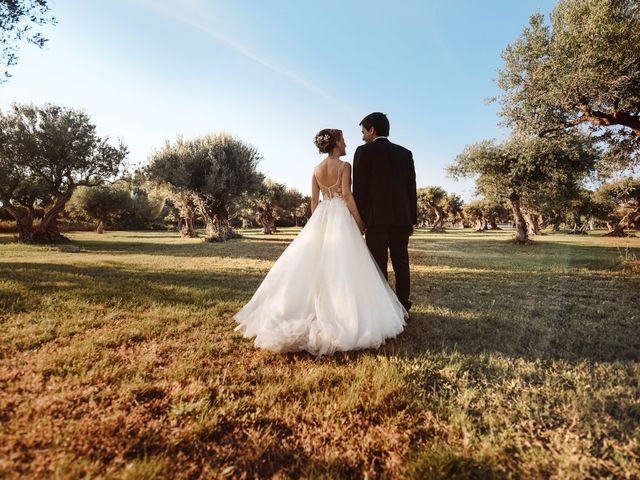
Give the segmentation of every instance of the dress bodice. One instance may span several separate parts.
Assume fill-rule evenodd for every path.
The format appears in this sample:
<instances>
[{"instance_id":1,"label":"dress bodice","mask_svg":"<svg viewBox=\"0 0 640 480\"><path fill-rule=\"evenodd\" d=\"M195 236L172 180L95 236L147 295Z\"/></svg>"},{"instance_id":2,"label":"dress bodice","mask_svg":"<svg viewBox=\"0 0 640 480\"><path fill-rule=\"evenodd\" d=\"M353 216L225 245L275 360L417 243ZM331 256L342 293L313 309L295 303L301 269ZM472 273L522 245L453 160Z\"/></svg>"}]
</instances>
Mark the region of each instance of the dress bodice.
<instances>
[{"instance_id":1,"label":"dress bodice","mask_svg":"<svg viewBox=\"0 0 640 480\"><path fill-rule=\"evenodd\" d=\"M314 172L315 177L319 187L323 195L323 199L342 198L342 184L341 177L343 168L346 163L342 163L339 168L338 171L337 181L333 185L329 186L322 185Z\"/></svg>"}]
</instances>

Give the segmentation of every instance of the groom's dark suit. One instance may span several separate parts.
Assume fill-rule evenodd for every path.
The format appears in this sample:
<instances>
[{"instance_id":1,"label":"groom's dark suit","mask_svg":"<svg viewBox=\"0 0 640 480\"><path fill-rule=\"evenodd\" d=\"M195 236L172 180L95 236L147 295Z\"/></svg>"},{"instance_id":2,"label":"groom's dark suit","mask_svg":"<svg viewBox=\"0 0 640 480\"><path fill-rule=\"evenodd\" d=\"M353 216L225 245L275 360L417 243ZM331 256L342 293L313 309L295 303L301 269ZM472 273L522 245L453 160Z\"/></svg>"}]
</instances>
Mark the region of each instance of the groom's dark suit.
<instances>
[{"instance_id":1,"label":"groom's dark suit","mask_svg":"<svg viewBox=\"0 0 640 480\"><path fill-rule=\"evenodd\" d=\"M368 247L386 278L387 272L388 251L390 253L396 280L396 291L398 298L408 311L411 305L409 300L410 280L408 248L408 240L414 226L417 222L417 204L415 170L411 151L401 146L391 143L388 139L379 137L372 142L358 147L355 151L353 165L353 192L356 204L366 227L366 241Z\"/></svg>"}]
</instances>

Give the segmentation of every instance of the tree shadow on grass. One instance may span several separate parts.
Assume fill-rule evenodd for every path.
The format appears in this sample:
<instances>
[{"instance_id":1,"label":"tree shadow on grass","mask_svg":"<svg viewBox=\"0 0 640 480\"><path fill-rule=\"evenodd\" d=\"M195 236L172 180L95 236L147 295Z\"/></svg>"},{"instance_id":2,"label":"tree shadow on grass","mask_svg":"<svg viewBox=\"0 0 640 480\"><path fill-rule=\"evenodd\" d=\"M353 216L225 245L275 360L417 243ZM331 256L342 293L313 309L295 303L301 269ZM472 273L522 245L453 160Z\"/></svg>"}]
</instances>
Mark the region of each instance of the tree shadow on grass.
<instances>
[{"instance_id":1,"label":"tree shadow on grass","mask_svg":"<svg viewBox=\"0 0 640 480\"><path fill-rule=\"evenodd\" d=\"M6 244L17 243L16 239L14 238L13 234L0 234L0 244Z\"/></svg>"},{"instance_id":2,"label":"tree shadow on grass","mask_svg":"<svg viewBox=\"0 0 640 480\"><path fill-rule=\"evenodd\" d=\"M363 458L357 460L341 457L329 460L321 459L317 452L304 451L296 443L296 433L289 424L279 419L265 415L253 420L245 419L241 421L232 417L227 417L216 423L206 423L200 427L197 438L168 443L156 435L136 435L137 445L133 448L129 447L126 457L128 461L143 460L155 455L168 455L176 457L196 468L193 474L199 476L203 473L211 473L211 470L198 471L205 465L217 471L228 469L232 478L329 478L342 479L361 478L363 463L371 460ZM261 439L259 448L246 448L253 441L246 433L250 430L269 433ZM120 431L111 433L110 437L124 436ZM131 445L131 440L123 437L121 442L127 445ZM232 458L227 457L230 450L235 453ZM229 469L229 462L234 466Z\"/></svg>"},{"instance_id":3,"label":"tree shadow on grass","mask_svg":"<svg viewBox=\"0 0 640 480\"><path fill-rule=\"evenodd\" d=\"M143 255L183 257L215 257L262 260L276 260L290 242L282 239L274 239L266 241L251 238L234 240L218 243L210 243L199 241L188 243L176 243L168 244L164 243L120 241L114 242L106 240L80 240L73 242L85 252L94 253L104 253L120 255L138 254ZM261 244L258 248L251 248L252 243Z\"/></svg>"},{"instance_id":4,"label":"tree shadow on grass","mask_svg":"<svg viewBox=\"0 0 640 480\"><path fill-rule=\"evenodd\" d=\"M444 265L452 267L475 268L483 267L495 269L504 268L540 269L545 268L563 269L568 267L595 270L615 270L620 260L620 249L615 247L579 246L574 244L558 242L537 244L529 246L514 245L500 237L492 240L447 239L443 242L417 238L411 241L410 252L412 263L419 265ZM290 243L290 239L249 237L220 243L193 242L189 243L161 243L149 242L94 240L81 240L74 242L87 252L117 254L125 255L132 254L184 257L214 257L263 260L275 261ZM640 256L640 248L636 253ZM637 250L631 249L633 254Z\"/></svg>"},{"instance_id":5,"label":"tree shadow on grass","mask_svg":"<svg viewBox=\"0 0 640 480\"><path fill-rule=\"evenodd\" d=\"M640 278L595 275L590 272L573 272L560 275L544 272L522 274L518 272L488 272L470 270L463 272L451 272L416 275L414 279L414 304L405 330L396 338L388 340L380 349L334 354L336 362L348 363L363 355L384 355L414 358L426 354L458 352L462 354L476 355L496 353L507 357L531 360L600 361L640 361L640 319L637 308L637 293L640 289Z\"/></svg>"},{"instance_id":6,"label":"tree shadow on grass","mask_svg":"<svg viewBox=\"0 0 640 480\"><path fill-rule=\"evenodd\" d=\"M452 267L523 270L523 275L528 270L563 270L569 268L579 268L596 271L603 270L617 270L621 256L621 249L617 247L605 247L597 245L578 245L567 242L537 243L526 246L515 245L510 242L499 239L492 241L477 241L462 239L453 239L442 243L417 240L410 243L410 254L412 262L419 265L444 265ZM630 253L640 255L640 248L629 248Z\"/></svg>"},{"instance_id":7,"label":"tree shadow on grass","mask_svg":"<svg viewBox=\"0 0 640 480\"><path fill-rule=\"evenodd\" d=\"M72 244L81 248L82 252L96 254L125 255L137 254L142 255L184 257L214 257L261 260L276 260L293 239L278 237L264 238L252 236L218 243L214 242L205 242L201 239L182 239L177 235L151 235L113 235L106 237L101 237L96 234L95 238L72 238ZM19 244L11 237L7 235L0 235L0 245ZM51 244L28 246L35 248L41 247L49 251L58 246ZM164 243L162 239L171 239L180 241L180 243ZM146 239L149 241L141 241L137 239Z\"/></svg>"},{"instance_id":8,"label":"tree shadow on grass","mask_svg":"<svg viewBox=\"0 0 640 480\"><path fill-rule=\"evenodd\" d=\"M545 273L523 275L518 272L469 272L465 273L438 274L421 276L422 299L417 297L411 317L403 334L385 346L384 350L410 356L442 350L473 354L496 352L506 356L533 359L551 359L603 361L640 361L640 317L637 312L637 293L640 289L640 278L596 276L588 273L575 273L560 275Z\"/></svg>"},{"instance_id":9,"label":"tree shadow on grass","mask_svg":"<svg viewBox=\"0 0 640 480\"><path fill-rule=\"evenodd\" d=\"M243 239L243 240L251 242L271 242L280 243L284 245L288 245L293 240L291 239L272 237L264 236L266 237L248 237Z\"/></svg>"},{"instance_id":10,"label":"tree shadow on grass","mask_svg":"<svg viewBox=\"0 0 640 480\"><path fill-rule=\"evenodd\" d=\"M20 285L20 288L0 290L0 308L8 314L37 309L44 298L53 295L63 297L66 302L79 301L119 306L116 308L155 306L159 305L207 307L220 302L234 302L241 303L249 299L262 279L264 275L230 271L224 273L198 270L176 271L147 271L125 267L72 265L63 265L51 263L0 263L0 276Z\"/></svg>"},{"instance_id":11,"label":"tree shadow on grass","mask_svg":"<svg viewBox=\"0 0 640 480\"><path fill-rule=\"evenodd\" d=\"M173 233L159 234L152 231L146 232L144 231L139 234L129 234L119 235L114 233L112 236L114 238L134 238L157 239L166 239L164 238L176 239L185 238L177 233Z\"/></svg>"},{"instance_id":12,"label":"tree shadow on grass","mask_svg":"<svg viewBox=\"0 0 640 480\"><path fill-rule=\"evenodd\" d=\"M637 294L640 289L640 277L619 274L619 248L556 242L542 242L527 247L505 244L503 240L487 242L458 238L442 244L421 240L412 243L412 260L419 265L435 267L416 271L412 274L414 310L404 334L384 347L389 351L400 350L409 355L417 355L426 351L454 350L471 354L498 352L508 356L535 359L551 359L609 361L623 360L636 361L640 359L640 325ZM440 245L447 251L438 251Z\"/></svg>"}]
</instances>

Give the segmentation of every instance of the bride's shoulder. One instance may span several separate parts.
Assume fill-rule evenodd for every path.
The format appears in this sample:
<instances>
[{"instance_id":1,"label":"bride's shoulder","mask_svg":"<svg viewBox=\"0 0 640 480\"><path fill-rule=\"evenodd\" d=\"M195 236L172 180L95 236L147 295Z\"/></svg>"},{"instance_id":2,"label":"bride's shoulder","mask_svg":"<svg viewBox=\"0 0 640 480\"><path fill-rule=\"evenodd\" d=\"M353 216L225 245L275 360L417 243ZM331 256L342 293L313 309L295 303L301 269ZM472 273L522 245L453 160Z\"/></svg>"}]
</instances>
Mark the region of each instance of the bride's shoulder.
<instances>
[{"instance_id":1,"label":"bride's shoulder","mask_svg":"<svg viewBox=\"0 0 640 480\"><path fill-rule=\"evenodd\" d=\"M320 171L324 163L324 161L321 162L317 164L313 167L313 173L315 174Z\"/></svg>"},{"instance_id":2,"label":"bride's shoulder","mask_svg":"<svg viewBox=\"0 0 640 480\"><path fill-rule=\"evenodd\" d=\"M339 178L346 176L344 175L350 176L351 174L351 164L347 161L342 161L339 167Z\"/></svg>"}]
</instances>

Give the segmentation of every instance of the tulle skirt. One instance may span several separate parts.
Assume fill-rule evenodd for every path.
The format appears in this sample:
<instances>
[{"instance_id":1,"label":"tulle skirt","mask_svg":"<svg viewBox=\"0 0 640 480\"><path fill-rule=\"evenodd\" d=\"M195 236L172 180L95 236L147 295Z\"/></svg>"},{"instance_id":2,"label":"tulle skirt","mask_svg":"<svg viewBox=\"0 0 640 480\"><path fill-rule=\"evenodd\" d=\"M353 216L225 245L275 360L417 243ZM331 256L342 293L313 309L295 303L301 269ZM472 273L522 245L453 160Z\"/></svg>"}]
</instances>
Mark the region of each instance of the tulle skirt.
<instances>
[{"instance_id":1,"label":"tulle skirt","mask_svg":"<svg viewBox=\"0 0 640 480\"><path fill-rule=\"evenodd\" d=\"M343 199L339 197L322 201L304 227L275 263L251 299L234 317L238 324L236 330L248 338L255 338L255 346L277 352L287 352L305 350L315 355L329 354L334 352L379 347L386 339L397 336L404 329L407 313L388 284L370 253L360 232Z\"/></svg>"}]
</instances>

